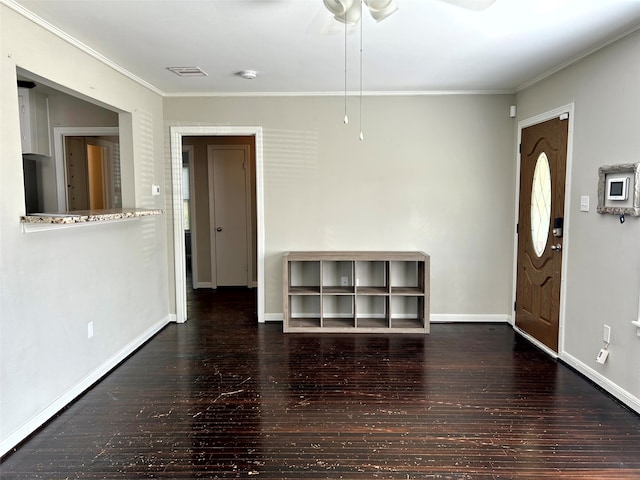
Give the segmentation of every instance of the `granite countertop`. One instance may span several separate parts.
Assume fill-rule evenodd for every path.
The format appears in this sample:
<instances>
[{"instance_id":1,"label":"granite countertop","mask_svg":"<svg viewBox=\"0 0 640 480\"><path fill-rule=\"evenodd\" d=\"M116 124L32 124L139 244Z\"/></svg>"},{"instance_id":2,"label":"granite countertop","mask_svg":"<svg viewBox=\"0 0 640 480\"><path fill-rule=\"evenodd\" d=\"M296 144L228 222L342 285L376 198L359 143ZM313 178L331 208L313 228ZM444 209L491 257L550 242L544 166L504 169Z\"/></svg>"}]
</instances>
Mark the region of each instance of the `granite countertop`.
<instances>
[{"instance_id":1,"label":"granite countertop","mask_svg":"<svg viewBox=\"0 0 640 480\"><path fill-rule=\"evenodd\" d=\"M34 213L27 215L21 217L21 223L26 224L77 224L93 222L113 221L130 219L148 216L164 214L164 210L160 209L119 208L121 209L97 210L92 210L65 212L45 213Z\"/></svg>"}]
</instances>

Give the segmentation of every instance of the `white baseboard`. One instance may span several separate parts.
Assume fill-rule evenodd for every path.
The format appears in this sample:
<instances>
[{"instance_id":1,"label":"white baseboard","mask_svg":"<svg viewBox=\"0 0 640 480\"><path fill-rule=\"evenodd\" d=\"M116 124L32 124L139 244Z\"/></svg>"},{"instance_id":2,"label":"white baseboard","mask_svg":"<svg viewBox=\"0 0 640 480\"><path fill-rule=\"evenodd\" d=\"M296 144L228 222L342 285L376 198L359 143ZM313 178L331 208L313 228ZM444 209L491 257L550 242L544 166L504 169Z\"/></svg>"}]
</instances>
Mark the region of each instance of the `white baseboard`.
<instances>
[{"instance_id":1,"label":"white baseboard","mask_svg":"<svg viewBox=\"0 0 640 480\"><path fill-rule=\"evenodd\" d=\"M430 323L511 323L511 315L502 315L498 314L494 315L476 315L454 314L430 314ZM267 313L265 316L265 322L272 321L277 321L282 322L284 317L282 313ZM394 316L394 318L403 318L400 316ZM406 317L410 319L414 317Z\"/></svg>"},{"instance_id":2,"label":"white baseboard","mask_svg":"<svg viewBox=\"0 0 640 480\"><path fill-rule=\"evenodd\" d=\"M640 399L625 390L598 372L568 353L562 352L559 358L600 387L615 397L630 408L640 414Z\"/></svg>"},{"instance_id":3,"label":"white baseboard","mask_svg":"<svg viewBox=\"0 0 640 480\"><path fill-rule=\"evenodd\" d=\"M177 315L175 314L170 313L168 316L169 320L168 321L172 323L177 323Z\"/></svg>"},{"instance_id":4,"label":"white baseboard","mask_svg":"<svg viewBox=\"0 0 640 480\"><path fill-rule=\"evenodd\" d=\"M83 393L146 342L170 322L170 314L165 317L133 340L83 379L25 423L18 429L0 442L0 456L3 456L10 451L49 420L54 417L57 413Z\"/></svg>"},{"instance_id":5,"label":"white baseboard","mask_svg":"<svg viewBox=\"0 0 640 480\"><path fill-rule=\"evenodd\" d=\"M284 317L283 313L265 313L264 318L264 322L283 322L284 318Z\"/></svg>"},{"instance_id":6,"label":"white baseboard","mask_svg":"<svg viewBox=\"0 0 640 480\"><path fill-rule=\"evenodd\" d=\"M450 314L430 314L430 323L509 323L511 319L510 315L504 315L500 314L490 315L482 314L484 315Z\"/></svg>"},{"instance_id":7,"label":"white baseboard","mask_svg":"<svg viewBox=\"0 0 640 480\"><path fill-rule=\"evenodd\" d=\"M197 289L200 288L207 288L212 289L213 287L213 283L211 282L196 282L195 287L193 287Z\"/></svg>"}]
</instances>

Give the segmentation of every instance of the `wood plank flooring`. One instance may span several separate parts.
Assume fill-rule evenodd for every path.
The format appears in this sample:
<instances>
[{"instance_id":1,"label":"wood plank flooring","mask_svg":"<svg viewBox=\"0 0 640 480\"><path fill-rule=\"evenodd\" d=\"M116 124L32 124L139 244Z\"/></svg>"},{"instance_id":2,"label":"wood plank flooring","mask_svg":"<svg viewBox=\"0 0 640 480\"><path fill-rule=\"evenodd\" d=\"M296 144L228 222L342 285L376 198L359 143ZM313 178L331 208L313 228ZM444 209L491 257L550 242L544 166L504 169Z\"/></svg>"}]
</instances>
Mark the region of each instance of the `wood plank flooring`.
<instances>
[{"instance_id":1,"label":"wood plank flooring","mask_svg":"<svg viewBox=\"0 0 640 480\"><path fill-rule=\"evenodd\" d=\"M194 479L199 478L326 479L640 479L640 418L565 366L545 356L504 325L432 325L432 335L321 335L281 334L282 324L255 324L255 290L197 291L189 294L190 321L182 325L171 324L146 345L0 464L1 479Z\"/></svg>"}]
</instances>

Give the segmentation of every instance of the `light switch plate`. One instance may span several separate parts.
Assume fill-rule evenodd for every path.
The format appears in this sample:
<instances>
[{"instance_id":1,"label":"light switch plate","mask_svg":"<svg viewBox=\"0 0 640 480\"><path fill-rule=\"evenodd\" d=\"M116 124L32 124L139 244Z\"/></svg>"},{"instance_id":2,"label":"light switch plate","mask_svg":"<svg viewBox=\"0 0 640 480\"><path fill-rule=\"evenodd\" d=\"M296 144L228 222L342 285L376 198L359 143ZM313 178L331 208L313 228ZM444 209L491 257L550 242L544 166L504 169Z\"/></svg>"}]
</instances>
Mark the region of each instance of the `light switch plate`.
<instances>
[{"instance_id":1,"label":"light switch plate","mask_svg":"<svg viewBox=\"0 0 640 480\"><path fill-rule=\"evenodd\" d=\"M589 210L590 205L589 204L589 196L581 196L580 199L580 211L583 212L588 212Z\"/></svg>"},{"instance_id":2,"label":"light switch plate","mask_svg":"<svg viewBox=\"0 0 640 480\"><path fill-rule=\"evenodd\" d=\"M152 185L152 195L156 196L159 195L160 195L160 186L158 185Z\"/></svg>"}]
</instances>

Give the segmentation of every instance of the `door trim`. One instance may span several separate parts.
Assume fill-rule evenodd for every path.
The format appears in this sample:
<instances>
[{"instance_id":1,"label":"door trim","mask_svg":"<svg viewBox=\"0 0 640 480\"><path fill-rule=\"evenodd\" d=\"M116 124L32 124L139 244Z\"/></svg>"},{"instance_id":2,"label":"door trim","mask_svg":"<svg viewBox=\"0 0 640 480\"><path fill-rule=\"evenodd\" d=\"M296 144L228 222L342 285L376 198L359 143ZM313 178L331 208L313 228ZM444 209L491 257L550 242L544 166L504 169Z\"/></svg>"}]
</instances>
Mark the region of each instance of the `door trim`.
<instances>
[{"instance_id":1,"label":"door trim","mask_svg":"<svg viewBox=\"0 0 640 480\"><path fill-rule=\"evenodd\" d=\"M515 313L512 309L511 321L512 327L530 341L554 357L561 356L564 351L564 328L566 304L566 280L568 259L570 255L571 245L571 175L572 169L573 147L574 115L575 103L568 104L518 122L516 149L515 201L514 210L513 248L512 305L515 305L516 295L518 256L518 235L516 230L519 216L521 157L518 146L521 144L522 130L528 127L556 118L565 113L569 114L568 123L566 169L565 180L563 246L560 289L558 348L557 354L538 341L515 326Z\"/></svg>"},{"instance_id":2,"label":"door trim","mask_svg":"<svg viewBox=\"0 0 640 480\"><path fill-rule=\"evenodd\" d=\"M56 177L56 186L58 211L67 211L67 187L65 157L65 136L79 136L83 137L90 136L119 136L119 127L53 127L54 145L54 153Z\"/></svg>"},{"instance_id":3,"label":"door trim","mask_svg":"<svg viewBox=\"0 0 640 480\"><path fill-rule=\"evenodd\" d=\"M187 153L187 159L189 174L189 189L191 193L189 201L189 208L191 219L190 227L191 249L191 262L192 284L192 289L197 289L199 285L197 283L198 276L197 241L196 223L194 220L194 213L196 210L196 200L194 192L195 192L195 179L193 174L194 160L194 145L184 145L182 148L182 154Z\"/></svg>"},{"instance_id":4,"label":"door trim","mask_svg":"<svg viewBox=\"0 0 640 480\"><path fill-rule=\"evenodd\" d=\"M186 301L185 244L182 232L183 219L182 204L182 136L255 136L256 173L256 209L257 225L256 240L257 262L257 314L259 323L265 323L265 274L264 267L265 257L264 204L263 153L263 128L259 126L229 126L194 125L190 126L170 126L170 140L171 176L173 190L170 207L173 219L174 263L174 277L176 320L180 324L187 320Z\"/></svg>"}]
</instances>

